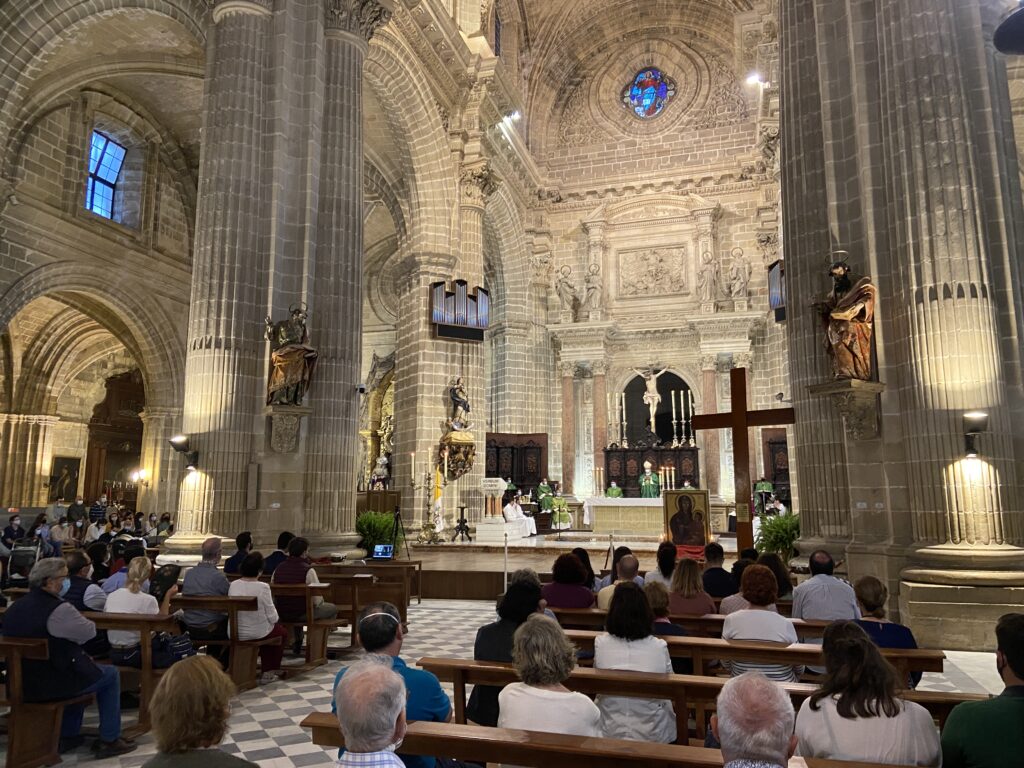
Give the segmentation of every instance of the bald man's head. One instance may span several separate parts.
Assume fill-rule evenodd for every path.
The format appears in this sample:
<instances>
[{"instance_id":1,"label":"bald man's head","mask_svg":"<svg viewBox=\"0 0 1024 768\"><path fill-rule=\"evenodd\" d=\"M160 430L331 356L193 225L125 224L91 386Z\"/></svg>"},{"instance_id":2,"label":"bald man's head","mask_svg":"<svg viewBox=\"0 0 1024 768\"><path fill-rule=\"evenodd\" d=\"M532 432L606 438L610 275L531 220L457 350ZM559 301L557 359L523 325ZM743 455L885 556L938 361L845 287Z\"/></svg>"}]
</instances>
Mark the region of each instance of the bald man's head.
<instances>
[{"instance_id":1,"label":"bald man's head","mask_svg":"<svg viewBox=\"0 0 1024 768\"><path fill-rule=\"evenodd\" d=\"M631 554L622 557L618 563L618 579L623 581L627 580L631 580L637 576L639 568L639 563L637 558Z\"/></svg>"},{"instance_id":2,"label":"bald man's head","mask_svg":"<svg viewBox=\"0 0 1024 768\"><path fill-rule=\"evenodd\" d=\"M817 575L821 574L828 575L832 575L834 571L835 565L833 559L828 552L821 550L814 551L809 560L810 571L812 575Z\"/></svg>"},{"instance_id":3,"label":"bald man's head","mask_svg":"<svg viewBox=\"0 0 1024 768\"><path fill-rule=\"evenodd\" d=\"M204 562L216 562L220 560L222 548L222 543L220 539L216 537L211 537L204 541L201 548L202 558Z\"/></svg>"}]
</instances>

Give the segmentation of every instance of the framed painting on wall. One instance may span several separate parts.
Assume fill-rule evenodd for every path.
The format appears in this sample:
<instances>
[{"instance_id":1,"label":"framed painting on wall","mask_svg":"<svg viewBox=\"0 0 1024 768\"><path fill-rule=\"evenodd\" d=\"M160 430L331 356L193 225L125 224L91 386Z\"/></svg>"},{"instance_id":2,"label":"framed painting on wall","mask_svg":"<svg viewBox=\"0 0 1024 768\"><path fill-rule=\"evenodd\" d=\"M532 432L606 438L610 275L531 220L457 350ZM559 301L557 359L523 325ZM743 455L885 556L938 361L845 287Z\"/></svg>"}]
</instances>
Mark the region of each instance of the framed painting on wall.
<instances>
[{"instance_id":1,"label":"framed painting on wall","mask_svg":"<svg viewBox=\"0 0 1024 768\"><path fill-rule=\"evenodd\" d=\"M666 539L675 544L680 556L703 558L703 547L711 541L710 510L710 496L708 491L694 488L667 490L662 493Z\"/></svg>"},{"instance_id":2,"label":"framed painting on wall","mask_svg":"<svg viewBox=\"0 0 1024 768\"><path fill-rule=\"evenodd\" d=\"M49 487L48 501L52 503L60 499L70 502L74 500L78 492L81 457L53 457Z\"/></svg>"}]
</instances>

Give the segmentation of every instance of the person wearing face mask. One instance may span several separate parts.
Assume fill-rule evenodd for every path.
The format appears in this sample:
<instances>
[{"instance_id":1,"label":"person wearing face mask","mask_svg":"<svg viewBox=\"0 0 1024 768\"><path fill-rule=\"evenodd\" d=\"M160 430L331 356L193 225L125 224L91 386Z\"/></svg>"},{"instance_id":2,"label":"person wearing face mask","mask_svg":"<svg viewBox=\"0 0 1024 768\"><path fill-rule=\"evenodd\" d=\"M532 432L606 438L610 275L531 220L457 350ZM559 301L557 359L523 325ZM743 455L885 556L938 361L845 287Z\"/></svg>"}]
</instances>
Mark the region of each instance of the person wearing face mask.
<instances>
[{"instance_id":1,"label":"person wearing face mask","mask_svg":"<svg viewBox=\"0 0 1024 768\"><path fill-rule=\"evenodd\" d=\"M63 548L69 537L69 532L66 517L60 517L56 523L50 528L50 541L53 548L55 557L61 557Z\"/></svg>"},{"instance_id":2,"label":"person wearing face mask","mask_svg":"<svg viewBox=\"0 0 1024 768\"><path fill-rule=\"evenodd\" d=\"M395 753L400 747L407 730L406 713L406 688L402 678L388 666L377 660L370 659L351 665L335 690L334 701L340 728L344 737L346 749L336 764L342 768L404 768L404 763Z\"/></svg>"},{"instance_id":3,"label":"person wearing face mask","mask_svg":"<svg viewBox=\"0 0 1024 768\"><path fill-rule=\"evenodd\" d=\"M64 595L64 599L80 611L102 611L106 605L107 594L100 586L93 581L94 567L91 558L85 552L77 551L69 554L66 558L70 581L69 591Z\"/></svg>"},{"instance_id":4,"label":"person wearing face mask","mask_svg":"<svg viewBox=\"0 0 1024 768\"><path fill-rule=\"evenodd\" d=\"M98 541L103 533L103 528L101 522L97 521L92 521L89 524L83 536L82 542L85 546Z\"/></svg>"},{"instance_id":5,"label":"person wearing face mask","mask_svg":"<svg viewBox=\"0 0 1024 768\"><path fill-rule=\"evenodd\" d=\"M91 522L96 522L101 523L106 520L107 512L107 496L104 494L89 508L89 518Z\"/></svg>"},{"instance_id":6,"label":"person wearing face mask","mask_svg":"<svg viewBox=\"0 0 1024 768\"><path fill-rule=\"evenodd\" d=\"M85 520L80 518L71 523L69 520L68 539L75 547L81 547L86 533Z\"/></svg>"},{"instance_id":7,"label":"person wearing face mask","mask_svg":"<svg viewBox=\"0 0 1024 768\"><path fill-rule=\"evenodd\" d=\"M94 755L102 760L133 751L137 745L121 737L120 682L117 668L112 665L97 666L81 646L96 636L96 626L61 597L69 591L71 584L67 565L61 558L42 559L34 565L29 575L29 593L12 604L4 614L4 637L43 638L48 641L48 660L22 660L24 697L27 702L59 701L94 692L100 718L99 738L93 746ZM84 713L84 706L65 708L61 731L61 752L78 746L85 740L79 735Z\"/></svg>"},{"instance_id":8,"label":"person wearing face mask","mask_svg":"<svg viewBox=\"0 0 1024 768\"><path fill-rule=\"evenodd\" d=\"M20 515L14 514L9 519L9 525L3 530L2 540L3 544L9 549L13 549L15 543L25 537L26 531L22 528Z\"/></svg>"},{"instance_id":9,"label":"person wearing face mask","mask_svg":"<svg viewBox=\"0 0 1024 768\"><path fill-rule=\"evenodd\" d=\"M78 520L87 520L89 515L89 510L84 503L84 498L81 496L77 496L74 502L67 508L67 520L72 527Z\"/></svg>"}]
</instances>

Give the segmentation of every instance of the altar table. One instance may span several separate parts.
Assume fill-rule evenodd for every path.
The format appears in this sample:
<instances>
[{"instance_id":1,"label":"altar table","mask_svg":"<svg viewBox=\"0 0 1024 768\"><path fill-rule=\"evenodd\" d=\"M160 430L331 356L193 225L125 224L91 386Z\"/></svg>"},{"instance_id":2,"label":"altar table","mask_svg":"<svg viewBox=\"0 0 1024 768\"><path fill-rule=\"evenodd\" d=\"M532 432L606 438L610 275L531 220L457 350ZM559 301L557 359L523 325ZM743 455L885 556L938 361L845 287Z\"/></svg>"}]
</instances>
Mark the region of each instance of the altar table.
<instances>
[{"instance_id":1,"label":"altar table","mask_svg":"<svg viewBox=\"0 0 1024 768\"><path fill-rule=\"evenodd\" d=\"M615 498L595 497L584 500L584 524L590 524L595 533L663 535L665 528L664 523L663 500L659 498Z\"/></svg>"}]
</instances>

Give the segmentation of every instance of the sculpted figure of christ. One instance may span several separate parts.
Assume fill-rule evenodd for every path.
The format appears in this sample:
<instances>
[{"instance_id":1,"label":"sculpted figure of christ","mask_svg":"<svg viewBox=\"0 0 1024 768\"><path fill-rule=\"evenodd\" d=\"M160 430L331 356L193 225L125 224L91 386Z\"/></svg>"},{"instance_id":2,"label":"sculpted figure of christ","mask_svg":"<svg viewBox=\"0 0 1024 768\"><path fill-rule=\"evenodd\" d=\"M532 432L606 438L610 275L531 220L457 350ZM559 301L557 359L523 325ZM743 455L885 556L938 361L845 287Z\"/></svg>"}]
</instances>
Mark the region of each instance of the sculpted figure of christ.
<instances>
[{"instance_id":1,"label":"sculpted figure of christ","mask_svg":"<svg viewBox=\"0 0 1024 768\"><path fill-rule=\"evenodd\" d=\"M655 366L650 366L648 371L646 372L633 368L633 371L644 379L646 388L643 398L644 403L648 406L650 426L651 431L656 433L655 426L655 415L662 398L658 390L657 379L668 370L663 368L660 372L655 373Z\"/></svg>"}]
</instances>

